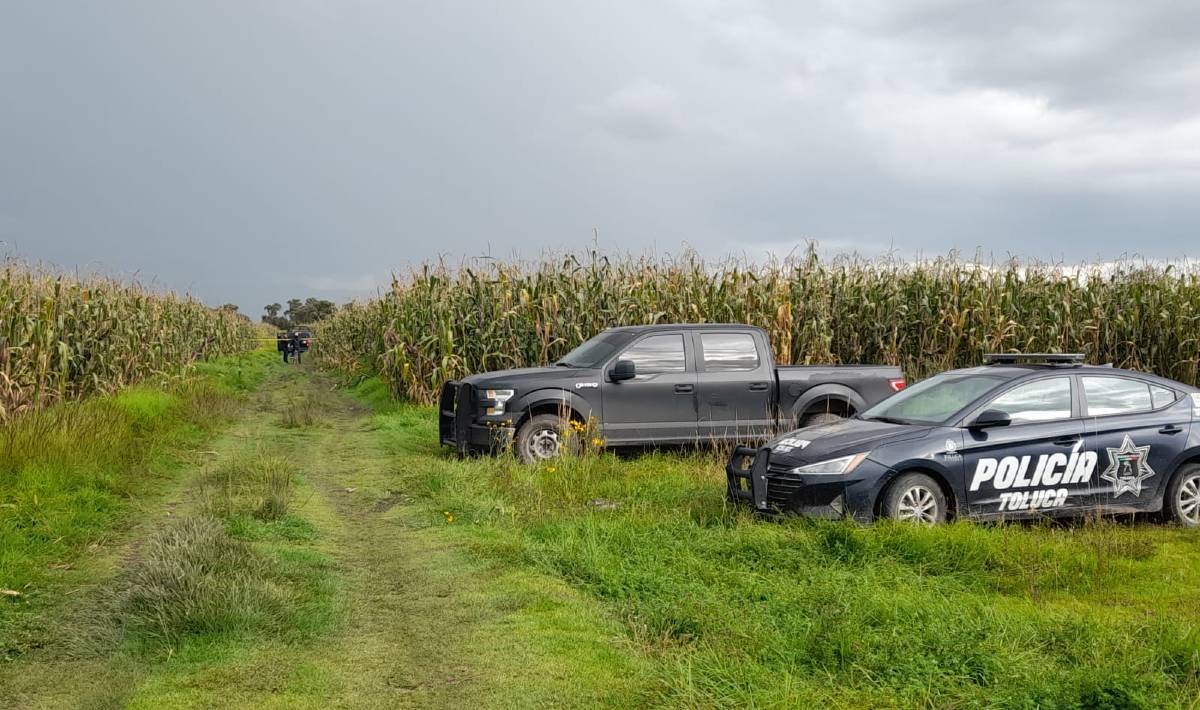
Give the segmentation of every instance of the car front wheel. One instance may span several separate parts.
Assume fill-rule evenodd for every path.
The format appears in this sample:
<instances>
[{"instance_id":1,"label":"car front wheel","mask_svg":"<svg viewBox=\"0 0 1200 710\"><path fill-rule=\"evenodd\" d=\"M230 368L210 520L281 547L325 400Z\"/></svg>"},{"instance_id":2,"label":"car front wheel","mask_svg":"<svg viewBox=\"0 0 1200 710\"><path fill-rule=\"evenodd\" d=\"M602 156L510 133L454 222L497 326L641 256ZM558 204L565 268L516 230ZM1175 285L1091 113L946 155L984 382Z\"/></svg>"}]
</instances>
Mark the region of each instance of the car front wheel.
<instances>
[{"instance_id":1,"label":"car front wheel","mask_svg":"<svg viewBox=\"0 0 1200 710\"><path fill-rule=\"evenodd\" d=\"M947 502L944 493L936 481L927 475L914 472L901 475L885 490L882 508L884 516L892 519L926 525L932 525L944 522L947 516Z\"/></svg>"},{"instance_id":2,"label":"car front wheel","mask_svg":"<svg viewBox=\"0 0 1200 710\"><path fill-rule=\"evenodd\" d=\"M1185 527L1193 528L1200 527L1200 464L1187 464L1181 468L1172 480L1168 488L1164 502L1164 507L1169 518Z\"/></svg>"}]
</instances>

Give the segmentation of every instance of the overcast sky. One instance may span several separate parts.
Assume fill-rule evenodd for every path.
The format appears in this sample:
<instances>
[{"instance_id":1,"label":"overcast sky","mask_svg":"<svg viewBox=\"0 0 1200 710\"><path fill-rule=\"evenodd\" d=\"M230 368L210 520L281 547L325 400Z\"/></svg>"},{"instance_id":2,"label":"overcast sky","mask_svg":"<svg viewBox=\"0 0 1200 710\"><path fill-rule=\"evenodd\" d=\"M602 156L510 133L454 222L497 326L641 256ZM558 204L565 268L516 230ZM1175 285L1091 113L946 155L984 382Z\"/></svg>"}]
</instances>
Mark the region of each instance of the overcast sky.
<instances>
[{"instance_id":1,"label":"overcast sky","mask_svg":"<svg viewBox=\"0 0 1200 710\"><path fill-rule=\"evenodd\" d=\"M829 251L938 255L950 249L1073 261L1139 254L1162 259L1200 254L1200 2L948 2L891 0L808 2L329 1L58 2L0 0L0 237L4 252L69 267L133 276L257 315L264 303L311 295L342 301L388 283L390 272L435 256L511 255L587 246L597 228L602 249L675 253L690 245L706 256L783 254L810 238Z\"/></svg>"}]
</instances>

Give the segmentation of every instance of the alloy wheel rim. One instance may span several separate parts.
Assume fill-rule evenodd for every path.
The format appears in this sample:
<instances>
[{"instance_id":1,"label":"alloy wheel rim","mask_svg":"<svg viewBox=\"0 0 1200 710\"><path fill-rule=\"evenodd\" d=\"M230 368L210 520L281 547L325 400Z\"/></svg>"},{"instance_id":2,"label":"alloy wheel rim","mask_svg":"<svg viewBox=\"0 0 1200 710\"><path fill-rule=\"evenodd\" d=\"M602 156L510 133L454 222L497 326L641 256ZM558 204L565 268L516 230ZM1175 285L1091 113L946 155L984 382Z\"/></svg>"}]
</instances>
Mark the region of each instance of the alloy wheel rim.
<instances>
[{"instance_id":1,"label":"alloy wheel rim","mask_svg":"<svg viewBox=\"0 0 1200 710\"><path fill-rule=\"evenodd\" d=\"M1200 525L1200 473L1184 479L1178 494L1178 506L1181 516L1191 524Z\"/></svg>"},{"instance_id":2,"label":"alloy wheel rim","mask_svg":"<svg viewBox=\"0 0 1200 710\"><path fill-rule=\"evenodd\" d=\"M938 508L936 498L931 490L924 486L913 486L905 491L898 502L896 519L925 524L932 524L937 521Z\"/></svg>"},{"instance_id":3,"label":"alloy wheel rim","mask_svg":"<svg viewBox=\"0 0 1200 710\"><path fill-rule=\"evenodd\" d=\"M552 428L547 427L539 429L533 433L528 442L526 449L531 458L542 459L556 458L560 452L560 444L558 432Z\"/></svg>"}]
</instances>

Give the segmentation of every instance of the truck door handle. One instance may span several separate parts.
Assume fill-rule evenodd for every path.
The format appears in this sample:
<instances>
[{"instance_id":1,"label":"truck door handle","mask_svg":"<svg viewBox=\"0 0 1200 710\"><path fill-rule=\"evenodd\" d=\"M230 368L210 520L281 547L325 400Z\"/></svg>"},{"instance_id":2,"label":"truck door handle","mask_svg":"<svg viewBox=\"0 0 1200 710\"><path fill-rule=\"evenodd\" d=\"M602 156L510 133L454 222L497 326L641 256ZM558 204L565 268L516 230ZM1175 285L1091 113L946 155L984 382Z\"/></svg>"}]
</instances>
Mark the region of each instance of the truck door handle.
<instances>
[{"instance_id":1,"label":"truck door handle","mask_svg":"<svg viewBox=\"0 0 1200 710\"><path fill-rule=\"evenodd\" d=\"M1054 439L1052 443L1058 446L1072 446L1080 441L1080 437L1077 435L1073 436L1064 436Z\"/></svg>"},{"instance_id":2,"label":"truck door handle","mask_svg":"<svg viewBox=\"0 0 1200 710\"><path fill-rule=\"evenodd\" d=\"M750 383L748 387L750 391L766 391L768 388L768 383Z\"/></svg>"},{"instance_id":3,"label":"truck door handle","mask_svg":"<svg viewBox=\"0 0 1200 710\"><path fill-rule=\"evenodd\" d=\"M694 385L690 384L676 384L674 387L674 391L677 393L690 393L694 391Z\"/></svg>"},{"instance_id":4,"label":"truck door handle","mask_svg":"<svg viewBox=\"0 0 1200 710\"><path fill-rule=\"evenodd\" d=\"M1183 429L1173 424L1169 424L1162 427L1157 431L1161 434L1166 434L1171 435L1179 433L1183 431Z\"/></svg>"}]
</instances>

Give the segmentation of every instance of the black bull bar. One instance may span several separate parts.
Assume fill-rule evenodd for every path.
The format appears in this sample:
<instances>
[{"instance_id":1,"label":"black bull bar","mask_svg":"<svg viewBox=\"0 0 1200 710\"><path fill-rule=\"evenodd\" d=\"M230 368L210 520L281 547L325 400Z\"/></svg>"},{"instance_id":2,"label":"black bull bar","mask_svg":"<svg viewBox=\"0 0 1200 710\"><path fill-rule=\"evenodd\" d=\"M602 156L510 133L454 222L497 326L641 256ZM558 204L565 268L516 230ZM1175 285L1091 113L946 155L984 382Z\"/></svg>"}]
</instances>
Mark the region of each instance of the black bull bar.
<instances>
[{"instance_id":1,"label":"black bull bar","mask_svg":"<svg viewBox=\"0 0 1200 710\"><path fill-rule=\"evenodd\" d=\"M770 454L770 447L756 449L744 446L737 446L732 453L726 465L728 485L728 495L731 500L748 502L758 509L767 509L766 475ZM748 458L749 466L742 465Z\"/></svg>"}]
</instances>

